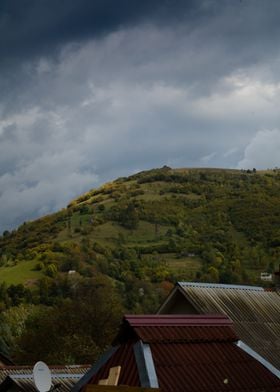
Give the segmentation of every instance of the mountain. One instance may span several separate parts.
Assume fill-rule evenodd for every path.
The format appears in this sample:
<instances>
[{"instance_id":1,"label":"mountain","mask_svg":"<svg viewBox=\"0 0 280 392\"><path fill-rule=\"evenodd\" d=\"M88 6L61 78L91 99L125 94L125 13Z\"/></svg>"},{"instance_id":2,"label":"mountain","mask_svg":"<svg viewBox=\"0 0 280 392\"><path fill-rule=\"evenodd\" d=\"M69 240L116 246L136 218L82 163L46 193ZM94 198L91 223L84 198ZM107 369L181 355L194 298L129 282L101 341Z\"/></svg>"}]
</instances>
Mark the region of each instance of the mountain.
<instances>
[{"instance_id":1,"label":"mountain","mask_svg":"<svg viewBox=\"0 0 280 392\"><path fill-rule=\"evenodd\" d=\"M102 274L122 285L127 285L135 280L155 283L173 281L179 279L233 283L258 283L260 272L275 270L280 254L280 171L276 169L262 172L218 169L173 169L165 167L139 173L126 178L120 178L88 192L70 203L65 209L32 222L26 222L12 232L4 232L0 240L0 281L10 285L22 284L32 289L44 278L55 279L71 275L89 277Z\"/></svg>"}]
</instances>

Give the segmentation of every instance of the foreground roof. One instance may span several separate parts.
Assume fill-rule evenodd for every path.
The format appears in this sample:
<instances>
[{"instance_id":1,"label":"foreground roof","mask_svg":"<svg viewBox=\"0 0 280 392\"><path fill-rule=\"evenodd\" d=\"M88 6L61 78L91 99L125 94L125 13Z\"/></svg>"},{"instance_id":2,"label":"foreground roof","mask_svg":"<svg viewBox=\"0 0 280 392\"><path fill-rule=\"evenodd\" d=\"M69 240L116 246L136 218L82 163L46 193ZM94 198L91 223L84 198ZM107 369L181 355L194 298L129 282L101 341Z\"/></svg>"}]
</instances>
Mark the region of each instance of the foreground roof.
<instances>
[{"instance_id":1,"label":"foreground roof","mask_svg":"<svg viewBox=\"0 0 280 392\"><path fill-rule=\"evenodd\" d=\"M239 339L231 327L233 322L226 317L221 315L210 315L212 316L198 315L189 316L181 315L149 315L147 316L126 316L119 333L113 343L121 343L127 340L129 336L131 340L140 339L146 343L151 343L155 342L166 343L170 342L175 343L222 341L228 341L233 342ZM224 328L228 326L230 328Z\"/></svg>"},{"instance_id":2,"label":"foreground roof","mask_svg":"<svg viewBox=\"0 0 280 392\"><path fill-rule=\"evenodd\" d=\"M182 315L164 315L148 316L125 316L119 332L114 342L114 347L100 359L72 390L73 392L86 391L87 385L98 384L99 380L107 378L111 367L121 366L119 385L126 385L138 387L160 388L161 392L193 392L206 391L213 392L224 391L239 392L243 391L252 392L269 391L280 392L280 380L258 361L237 345L238 338L232 327L231 319L223 315L198 315L194 316Z\"/></svg>"},{"instance_id":3,"label":"foreground roof","mask_svg":"<svg viewBox=\"0 0 280 392\"><path fill-rule=\"evenodd\" d=\"M280 296L277 292L265 291L262 287L217 284L186 282L178 282L174 289L160 309L158 313L193 313L204 314L218 313L227 315L234 321L234 329L241 340L262 356L280 371Z\"/></svg>"},{"instance_id":4,"label":"foreground roof","mask_svg":"<svg viewBox=\"0 0 280 392\"><path fill-rule=\"evenodd\" d=\"M0 391L6 391L15 390L33 392L37 392L33 379L33 367L29 366L8 366L4 368L0 368ZM52 376L52 382L54 386L56 386L55 390L59 392L68 392L84 375L88 371L90 367L89 365L75 365L73 366L49 366Z\"/></svg>"},{"instance_id":5,"label":"foreground roof","mask_svg":"<svg viewBox=\"0 0 280 392\"><path fill-rule=\"evenodd\" d=\"M14 364L10 358L9 358L4 354L0 352L0 368L5 366L9 366L14 365Z\"/></svg>"}]
</instances>

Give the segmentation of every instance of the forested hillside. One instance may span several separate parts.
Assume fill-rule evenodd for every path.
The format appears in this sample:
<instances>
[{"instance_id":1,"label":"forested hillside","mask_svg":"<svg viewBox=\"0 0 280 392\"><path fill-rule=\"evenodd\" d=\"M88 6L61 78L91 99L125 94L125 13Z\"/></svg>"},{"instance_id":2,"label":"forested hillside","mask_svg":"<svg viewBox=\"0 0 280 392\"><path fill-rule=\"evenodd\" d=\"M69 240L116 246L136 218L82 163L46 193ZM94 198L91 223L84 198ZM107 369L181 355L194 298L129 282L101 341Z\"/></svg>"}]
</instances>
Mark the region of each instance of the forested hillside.
<instances>
[{"instance_id":1,"label":"forested hillside","mask_svg":"<svg viewBox=\"0 0 280 392\"><path fill-rule=\"evenodd\" d=\"M133 175L127 178L120 178L97 189L92 190L73 201L63 210L35 221L25 223L12 232L5 231L0 239L0 304L2 311L2 324L7 330L3 332L2 350L11 351L20 362L33 360L27 348L36 345L28 331L40 330L44 341L44 329L50 319L62 329L75 329L80 324L80 318L93 306L92 312L102 319L105 293L111 293L112 303L117 304L106 314L113 313L111 319L117 322L122 311L139 312L153 312L176 280L188 280L233 283L259 284L260 272L271 272L278 266L280 253L280 173L278 169L263 172L214 169L172 169L164 167ZM105 344L104 336L96 338L96 334L89 328L90 320L85 318L86 331L77 336L76 353L72 352L70 340L65 337L63 362L91 360ZM87 305L76 320L69 320L69 313L74 313L81 302ZM98 303L92 304L92 292L99 295ZM49 362L58 362L59 358L45 357ZM89 346L92 350L86 355L82 347ZM59 312L62 302L69 311ZM65 336L70 336L70 331L65 331ZM57 330L53 327L53 337Z\"/></svg>"}]
</instances>

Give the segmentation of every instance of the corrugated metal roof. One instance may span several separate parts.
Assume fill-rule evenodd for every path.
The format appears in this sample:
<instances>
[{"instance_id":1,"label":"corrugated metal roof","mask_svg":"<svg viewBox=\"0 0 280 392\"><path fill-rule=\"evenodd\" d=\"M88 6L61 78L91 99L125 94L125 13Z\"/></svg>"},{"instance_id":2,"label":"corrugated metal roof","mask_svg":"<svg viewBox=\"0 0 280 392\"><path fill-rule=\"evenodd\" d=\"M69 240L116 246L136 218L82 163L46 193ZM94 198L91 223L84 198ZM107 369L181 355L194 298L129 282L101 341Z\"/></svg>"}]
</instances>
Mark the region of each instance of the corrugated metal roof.
<instances>
[{"instance_id":1,"label":"corrugated metal roof","mask_svg":"<svg viewBox=\"0 0 280 392\"><path fill-rule=\"evenodd\" d=\"M280 296L275 292L270 292L258 289L246 290L237 286L224 289L224 285L216 285L213 287L202 285L189 284L180 282L178 285L181 289L185 297L196 309L200 313L220 313L228 315L234 321L234 328L237 334L243 341L267 360L278 369L280 369Z\"/></svg>"},{"instance_id":2,"label":"corrugated metal roof","mask_svg":"<svg viewBox=\"0 0 280 392\"><path fill-rule=\"evenodd\" d=\"M155 342L196 342L231 341L233 342L238 340L238 338L234 331L230 328L226 328L222 326L177 326L173 327L169 326L165 326L163 327L138 327L134 328L136 333L141 340L148 343Z\"/></svg>"},{"instance_id":3,"label":"corrugated metal roof","mask_svg":"<svg viewBox=\"0 0 280 392\"><path fill-rule=\"evenodd\" d=\"M270 371L280 379L280 370L276 369L274 366L261 356L245 343L243 341L239 340L237 343L238 348L239 347L262 364Z\"/></svg>"},{"instance_id":4,"label":"corrugated metal roof","mask_svg":"<svg viewBox=\"0 0 280 392\"><path fill-rule=\"evenodd\" d=\"M0 391L6 391L12 385L16 386L24 391L37 392L37 390L35 387L33 379L33 367L29 366L8 366L8 367L0 369ZM73 366L50 366L52 376L52 380L53 384L57 386L56 390L59 392L66 392L71 390L71 389L86 372L90 369L90 365L77 365Z\"/></svg>"},{"instance_id":5,"label":"corrugated metal roof","mask_svg":"<svg viewBox=\"0 0 280 392\"><path fill-rule=\"evenodd\" d=\"M123 386L95 385L88 385L86 389L86 392L159 392L161 391L157 388L134 387L128 386Z\"/></svg>"},{"instance_id":6,"label":"corrugated metal roof","mask_svg":"<svg viewBox=\"0 0 280 392\"><path fill-rule=\"evenodd\" d=\"M82 374L78 376L72 375L68 375L68 377L62 379L58 377L52 379L52 383L55 388L56 391L61 392L69 392L71 389L83 375ZM14 378L13 376L9 376L7 377L11 379L11 383L9 385L18 387L20 391L33 392L38 392L37 388L36 388L34 383L33 378ZM3 388L3 390L1 385L0 384L0 391L9 391L10 386L7 389ZM4 381L3 385L6 382Z\"/></svg>"},{"instance_id":7,"label":"corrugated metal roof","mask_svg":"<svg viewBox=\"0 0 280 392\"><path fill-rule=\"evenodd\" d=\"M123 319L122 338L126 340L90 380L90 384L97 384L99 380L108 377L109 369L114 366L121 366L119 385L140 386L140 380L135 355L135 343L140 340L149 341L145 344L151 351L151 358L161 392L220 392L224 391L233 392L280 392L280 380L256 360L236 345L231 339L237 337L232 331L231 326L225 322L225 317L220 318L221 325L211 325L211 320L218 316L209 317L201 316L183 316L184 323L172 325L171 320L178 321L178 317L146 316L139 316L135 317L127 316ZM209 319L209 323L199 324L198 319L203 320ZM196 321L198 325L188 324L187 319ZM220 340L216 337L224 336L224 340ZM166 319L170 319L167 326ZM158 325L155 324L158 318ZM133 330L134 334L128 331Z\"/></svg>"},{"instance_id":8,"label":"corrugated metal roof","mask_svg":"<svg viewBox=\"0 0 280 392\"><path fill-rule=\"evenodd\" d=\"M0 369L3 366L10 366L15 364L12 361L12 360L2 353L0 353Z\"/></svg>"},{"instance_id":9,"label":"corrugated metal roof","mask_svg":"<svg viewBox=\"0 0 280 392\"><path fill-rule=\"evenodd\" d=\"M145 326L173 326L197 326L201 325L214 326L220 325L218 326L232 325L232 321L231 321L228 316L218 314L214 315L124 315L124 321L126 321L133 327L140 326L144 327Z\"/></svg>"},{"instance_id":10,"label":"corrugated metal roof","mask_svg":"<svg viewBox=\"0 0 280 392\"><path fill-rule=\"evenodd\" d=\"M264 291L264 288L258 286L242 285L221 284L217 283L213 283L193 282L178 282L179 285L183 287L201 287L214 288L233 289L243 290L256 291Z\"/></svg>"},{"instance_id":11,"label":"corrugated metal roof","mask_svg":"<svg viewBox=\"0 0 280 392\"><path fill-rule=\"evenodd\" d=\"M280 391L280 381L263 367L262 365L249 356L235 345L230 343L210 343L168 344L152 343L151 347L160 387L163 392L211 391L215 392L222 391L245 391L249 392L258 391Z\"/></svg>"},{"instance_id":12,"label":"corrugated metal roof","mask_svg":"<svg viewBox=\"0 0 280 392\"><path fill-rule=\"evenodd\" d=\"M238 337L231 328L223 328L226 326L232 326L232 322L227 316L221 315L162 315L125 315L122 326L118 334L113 343L115 345L124 342L129 338L132 340L140 339L144 342L159 341L203 341L224 340L237 341Z\"/></svg>"},{"instance_id":13,"label":"corrugated metal roof","mask_svg":"<svg viewBox=\"0 0 280 392\"><path fill-rule=\"evenodd\" d=\"M59 374L83 374L87 372L90 368L92 366L88 364L86 365L71 365L65 366L61 365L55 366L49 366L52 375L55 376ZM33 366L5 366L7 367L0 368L0 382L4 380L8 375L31 375L33 371Z\"/></svg>"}]
</instances>

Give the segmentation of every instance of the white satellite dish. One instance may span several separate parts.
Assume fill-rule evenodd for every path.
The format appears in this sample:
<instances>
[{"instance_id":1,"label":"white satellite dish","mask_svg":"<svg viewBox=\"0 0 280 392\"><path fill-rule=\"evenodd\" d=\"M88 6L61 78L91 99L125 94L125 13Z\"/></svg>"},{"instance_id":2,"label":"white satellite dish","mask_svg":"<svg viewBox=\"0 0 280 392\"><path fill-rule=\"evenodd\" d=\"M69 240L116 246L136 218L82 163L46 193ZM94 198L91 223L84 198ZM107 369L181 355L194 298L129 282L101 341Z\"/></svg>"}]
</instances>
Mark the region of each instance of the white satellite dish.
<instances>
[{"instance_id":1,"label":"white satellite dish","mask_svg":"<svg viewBox=\"0 0 280 392\"><path fill-rule=\"evenodd\" d=\"M44 362L40 361L34 365L33 372L33 379L36 387L39 392L46 392L50 391L52 383L52 379L50 370L47 365Z\"/></svg>"}]
</instances>

